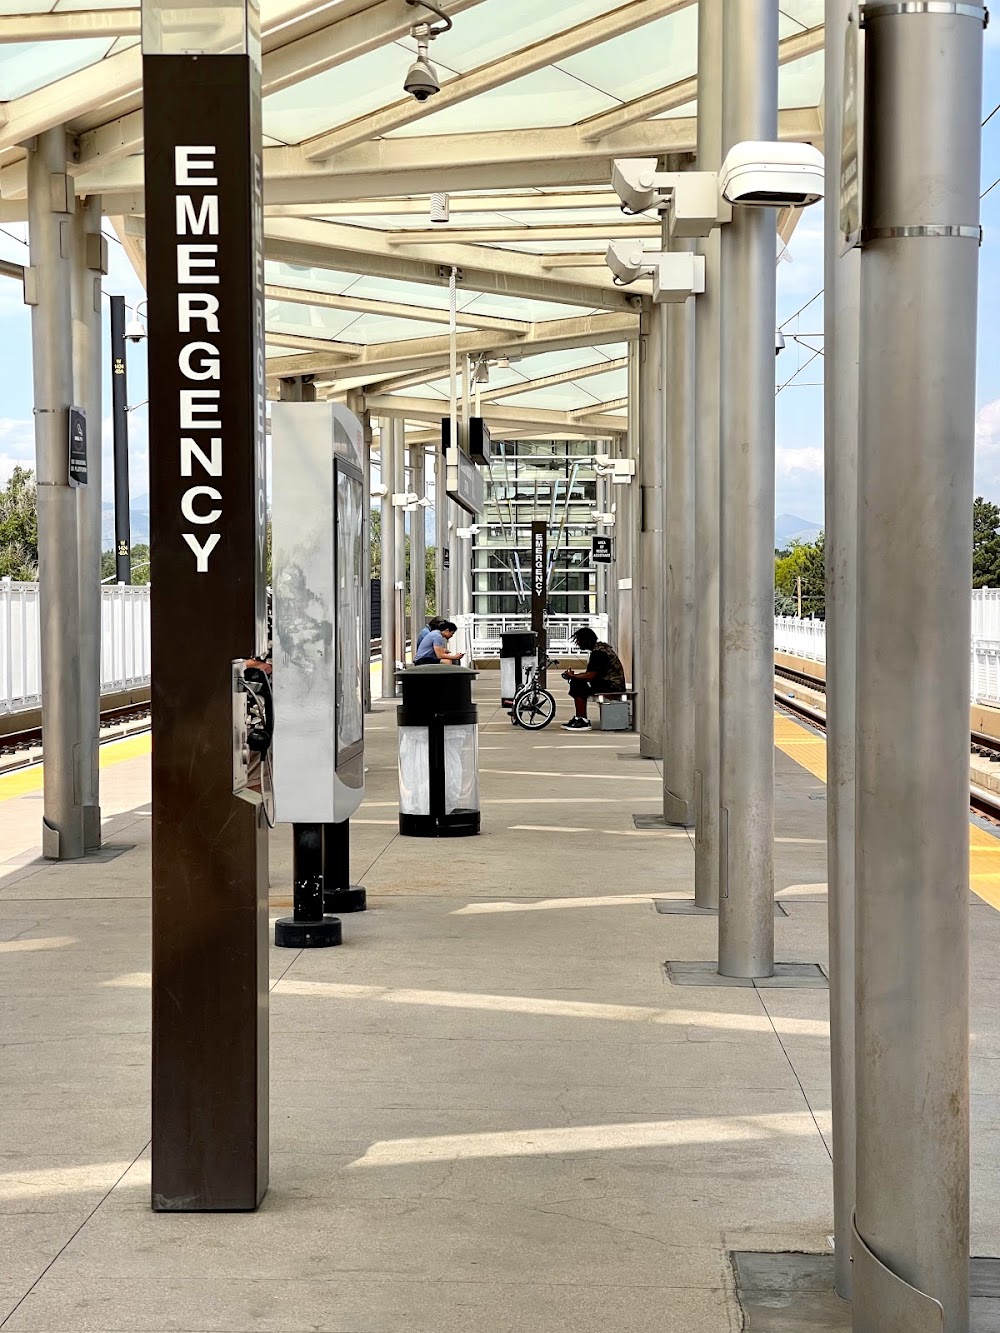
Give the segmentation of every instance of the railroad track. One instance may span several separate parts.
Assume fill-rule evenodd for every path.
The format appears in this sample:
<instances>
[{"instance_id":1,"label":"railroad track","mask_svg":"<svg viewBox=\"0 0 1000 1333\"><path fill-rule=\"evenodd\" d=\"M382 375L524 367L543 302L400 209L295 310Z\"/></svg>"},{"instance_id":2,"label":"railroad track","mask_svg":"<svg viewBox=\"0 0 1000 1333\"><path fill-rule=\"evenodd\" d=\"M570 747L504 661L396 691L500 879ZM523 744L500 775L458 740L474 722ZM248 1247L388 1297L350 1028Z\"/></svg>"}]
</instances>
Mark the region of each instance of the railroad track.
<instances>
[{"instance_id":1,"label":"railroad track","mask_svg":"<svg viewBox=\"0 0 1000 1333\"><path fill-rule=\"evenodd\" d=\"M148 719L150 715L150 705L148 700L133 702L123 706L102 710L100 717L101 730L139 720ZM42 727L38 726L0 736L0 758L40 748L42 744ZM3 772L10 772L21 765L4 765ZM24 760L25 764L37 762L38 756Z\"/></svg>"},{"instance_id":2,"label":"railroad track","mask_svg":"<svg viewBox=\"0 0 1000 1333\"><path fill-rule=\"evenodd\" d=\"M824 713L803 701L775 691L775 702L777 706L816 729L826 733L826 718ZM1000 825L1000 797L983 788L970 783L970 807L975 813ZM971 734L971 751L1000 762L1000 740L974 731ZM775 666L775 675L809 685L825 692L825 683L788 668Z\"/></svg>"}]
</instances>

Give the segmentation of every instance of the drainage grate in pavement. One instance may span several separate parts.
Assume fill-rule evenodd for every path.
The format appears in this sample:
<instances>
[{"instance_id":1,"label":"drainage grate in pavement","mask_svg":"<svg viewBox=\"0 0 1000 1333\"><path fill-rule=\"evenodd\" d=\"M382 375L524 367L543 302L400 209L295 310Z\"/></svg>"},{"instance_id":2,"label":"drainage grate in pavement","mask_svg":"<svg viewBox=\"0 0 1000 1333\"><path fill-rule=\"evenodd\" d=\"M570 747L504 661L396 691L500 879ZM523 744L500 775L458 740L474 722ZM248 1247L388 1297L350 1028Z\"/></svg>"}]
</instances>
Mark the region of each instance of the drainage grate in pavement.
<instances>
[{"instance_id":1,"label":"drainage grate in pavement","mask_svg":"<svg viewBox=\"0 0 1000 1333\"><path fill-rule=\"evenodd\" d=\"M655 910L660 914L675 915L682 915L717 918L718 910L696 906L693 899L654 899ZM775 916L785 917L789 915L787 910L781 903L775 901Z\"/></svg>"},{"instance_id":2,"label":"drainage grate in pavement","mask_svg":"<svg viewBox=\"0 0 1000 1333\"><path fill-rule=\"evenodd\" d=\"M674 985L687 986L770 989L781 988L829 989L828 978L818 963L805 963L776 962L774 976L756 979L726 977L719 975L717 961L697 962L668 960L663 965L668 980Z\"/></svg>"},{"instance_id":3,"label":"drainage grate in pavement","mask_svg":"<svg viewBox=\"0 0 1000 1333\"><path fill-rule=\"evenodd\" d=\"M834 1288L834 1255L827 1254L732 1252L730 1256L735 1274L737 1294L745 1320L745 1333L803 1333L807 1329L819 1333L851 1333L851 1305L836 1295ZM1000 1333L1000 1258L972 1258L970 1266L970 1333Z\"/></svg>"}]
</instances>

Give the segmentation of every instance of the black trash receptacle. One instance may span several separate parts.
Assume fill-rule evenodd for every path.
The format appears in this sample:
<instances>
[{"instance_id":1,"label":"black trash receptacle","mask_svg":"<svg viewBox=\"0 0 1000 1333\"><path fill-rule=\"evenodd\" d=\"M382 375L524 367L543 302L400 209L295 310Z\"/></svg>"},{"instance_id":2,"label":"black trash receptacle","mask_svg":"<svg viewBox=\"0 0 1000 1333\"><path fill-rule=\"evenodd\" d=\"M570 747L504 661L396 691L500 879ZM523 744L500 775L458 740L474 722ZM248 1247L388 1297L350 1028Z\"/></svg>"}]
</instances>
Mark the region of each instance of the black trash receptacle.
<instances>
[{"instance_id":1,"label":"black trash receptacle","mask_svg":"<svg viewBox=\"0 0 1000 1333\"><path fill-rule=\"evenodd\" d=\"M479 673L469 668L443 664L416 667L401 674L402 701L397 710L399 755L400 833L409 836L439 837L478 835L481 823L478 786L478 712L472 697L472 683Z\"/></svg>"},{"instance_id":2,"label":"black trash receptacle","mask_svg":"<svg viewBox=\"0 0 1000 1333\"><path fill-rule=\"evenodd\" d=\"M526 681L528 671L537 662L537 637L534 631L512 631L501 633L500 670L501 704L506 708L510 707L517 692Z\"/></svg>"}]
</instances>

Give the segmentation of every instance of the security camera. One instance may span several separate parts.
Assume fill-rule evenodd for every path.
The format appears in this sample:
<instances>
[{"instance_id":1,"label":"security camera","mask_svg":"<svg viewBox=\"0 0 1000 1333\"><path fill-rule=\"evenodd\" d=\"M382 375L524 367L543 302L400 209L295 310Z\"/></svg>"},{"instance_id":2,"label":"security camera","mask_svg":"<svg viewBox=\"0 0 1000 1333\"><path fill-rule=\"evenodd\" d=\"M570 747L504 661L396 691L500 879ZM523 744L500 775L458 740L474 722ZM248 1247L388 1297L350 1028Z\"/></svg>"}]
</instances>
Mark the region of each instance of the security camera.
<instances>
[{"instance_id":1,"label":"security camera","mask_svg":"<svg viewBox=\"0 0 1000 1333\"><path fill-rule=\"evenodd\" d=\"M639 277L648 276L653 272L657 256L645 253L640 240L611 242L606 253L606 261L619 285L624 285L636 281Z\"/></svg>"},{"instance_id":2,"label":"security camera","mask_svg":"<svg viewBox=\"0 0 1000 1333\"><path fill-rule=\"evenodd\" d=\"M128 341L138 343L146 337L146 330L141 320L134 318L127 322L125 330L125 337Z\"/></svg>"},{"instance_id":3,"label":"security camera","mask_svg":"<svg viewBox=\"0 0 1000 1333\"><path fill-rule=\"evenodd\" d=\"M440 83L436 70L427 57L428 46L426 41L418 41L418 57L410 67L404 82L404 90L421 104L440 91Z\"/></svg>"},{"instance_id":4,"label":"security camera","mask_svg":"<svg viewBox=\"0 0 1000 1333\"><path fill-rule=\"evenodd\" d=\"M720 172L720 187L723 198L733 205L764 207L806 207L824 198L824 157L814 146L796 142L744 142L735 145L726 156Z\"/></svg>"},{"instance_id":5,"label":"security camera","mask_svg":"<svg viewBox=\"0 0 1000 1333\"><path fill-rule=\"evenodd\" d=\"M657 159L649 159L618 159L613 162L612 185L626 210L633 213L640 213L662 204L664 197L660 174L657 170Z\"/></svg>"}]
</instances>

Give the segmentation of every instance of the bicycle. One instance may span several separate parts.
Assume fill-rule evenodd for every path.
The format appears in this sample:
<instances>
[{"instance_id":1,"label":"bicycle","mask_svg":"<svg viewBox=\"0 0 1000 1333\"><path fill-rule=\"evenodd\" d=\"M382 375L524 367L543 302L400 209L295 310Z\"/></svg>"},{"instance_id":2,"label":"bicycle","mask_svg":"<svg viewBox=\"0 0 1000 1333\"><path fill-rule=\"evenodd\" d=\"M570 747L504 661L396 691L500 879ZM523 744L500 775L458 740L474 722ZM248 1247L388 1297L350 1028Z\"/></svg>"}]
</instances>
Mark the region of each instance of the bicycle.
<instances>
[{"instance_id":1,"label":"bicycle","mask_svg":"<svg viewBox=\"0 0 1000 1333\"><path fill-rule=\"evenodd\" d=\"M531 730L543 729L551 723L556 714L556 701L552 693L543 687L540 682L541 670L559 665L550 659L544 658L530 669L527 679L515 695L510 710L512 724Z\"/></svg>"}]
</instances>

